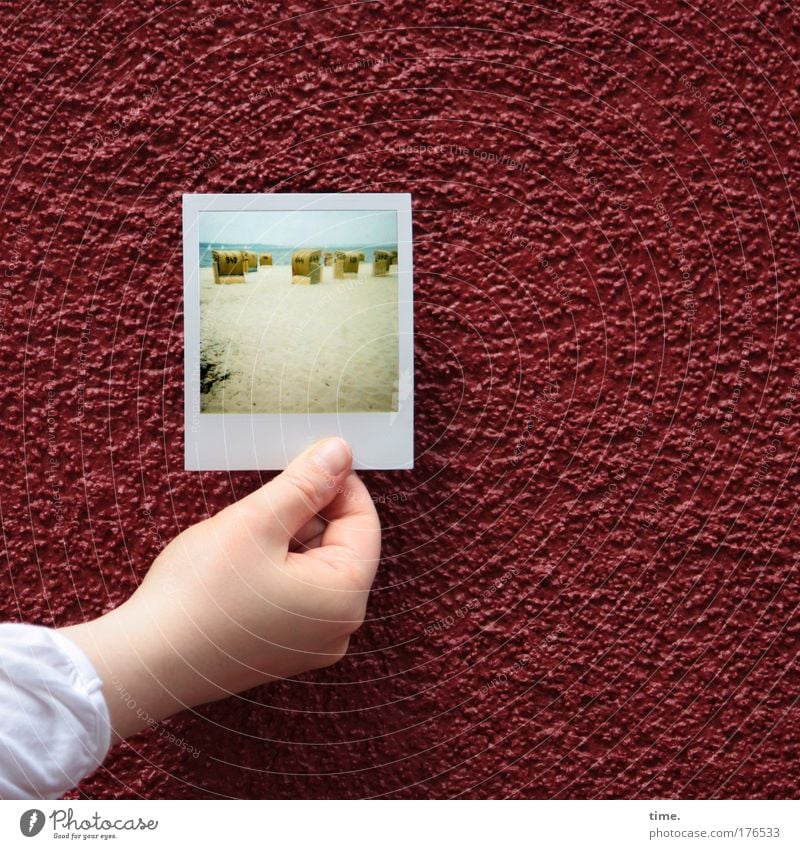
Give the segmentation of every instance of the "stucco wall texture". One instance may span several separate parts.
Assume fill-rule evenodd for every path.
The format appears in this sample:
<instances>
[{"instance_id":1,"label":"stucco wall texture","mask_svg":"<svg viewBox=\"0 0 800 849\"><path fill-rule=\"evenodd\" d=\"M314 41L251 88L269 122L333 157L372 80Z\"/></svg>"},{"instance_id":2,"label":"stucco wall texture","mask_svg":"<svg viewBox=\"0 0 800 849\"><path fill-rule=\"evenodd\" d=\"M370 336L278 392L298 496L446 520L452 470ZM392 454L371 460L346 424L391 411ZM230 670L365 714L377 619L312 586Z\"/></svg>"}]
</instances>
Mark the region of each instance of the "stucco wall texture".
<instances>
[{"instance_id":1,"label":"stucco wall texture","mask_svg":"<svg viewBox=\"0 0 800 849\"><path fill-rule=\"evenodd\" d=\"M129 595L163 545L179 531L258 486L270 473L186 473L182 467L182 260L180 197L183 192L408 191L413 194L415 241L417 457L414 471L365 474L384 525L384 556L366 621L341 665L177 716L121 746L74 794L89 797L795 797L800 783L797 548L800 258L797 212L800 22L787 3L566 2L561 9L515 2L234 3L86 2L54 5L3 2L2 319L2 611L6 618L61 625L101 614Z\"/></svg>"}]
</instances>

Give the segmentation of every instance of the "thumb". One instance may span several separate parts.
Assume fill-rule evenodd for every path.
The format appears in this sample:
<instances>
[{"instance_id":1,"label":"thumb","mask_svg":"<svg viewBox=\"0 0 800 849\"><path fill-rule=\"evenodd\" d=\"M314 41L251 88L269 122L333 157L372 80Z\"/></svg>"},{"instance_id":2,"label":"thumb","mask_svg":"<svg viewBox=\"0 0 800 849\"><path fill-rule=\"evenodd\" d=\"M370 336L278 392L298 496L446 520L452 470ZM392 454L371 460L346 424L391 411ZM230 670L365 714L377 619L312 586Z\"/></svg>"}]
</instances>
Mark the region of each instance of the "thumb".
<instances>
[{"instance_id":1,"label":"thumb","mask_svg":"<svg viewBox=\"0 0 800 849\"><path fill-rule=\"evenodd\" d=\"M342 482L349 474L352 464L352 455L349 445L339 437L325 439L312 446L292 461L283 472L249 497L258 500L265 519L290 538L332 501L341 489Z\"/></svg>"}]
</instances>

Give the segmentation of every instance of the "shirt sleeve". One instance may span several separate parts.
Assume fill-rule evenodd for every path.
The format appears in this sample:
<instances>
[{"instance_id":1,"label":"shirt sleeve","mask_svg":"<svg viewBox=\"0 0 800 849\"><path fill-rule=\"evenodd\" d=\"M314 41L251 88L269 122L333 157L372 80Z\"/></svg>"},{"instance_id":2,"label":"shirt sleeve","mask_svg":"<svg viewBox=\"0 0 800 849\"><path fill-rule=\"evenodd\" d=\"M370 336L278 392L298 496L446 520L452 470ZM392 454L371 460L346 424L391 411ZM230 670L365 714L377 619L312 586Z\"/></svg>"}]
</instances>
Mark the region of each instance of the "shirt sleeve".
<instances>
[{"instance_id":1,"label":"shirt sleeve","mask_svg":"<svg viewBox=\"0 0 800 849\"><path fill-rule=\"evenodd\" d=\"M101 764L109 750L111 734L108 708L102 692L102 683L92 663L77 645L54 629L26 624L0 623L0 799L57 799Z\"/></svg>"}]
</instances>

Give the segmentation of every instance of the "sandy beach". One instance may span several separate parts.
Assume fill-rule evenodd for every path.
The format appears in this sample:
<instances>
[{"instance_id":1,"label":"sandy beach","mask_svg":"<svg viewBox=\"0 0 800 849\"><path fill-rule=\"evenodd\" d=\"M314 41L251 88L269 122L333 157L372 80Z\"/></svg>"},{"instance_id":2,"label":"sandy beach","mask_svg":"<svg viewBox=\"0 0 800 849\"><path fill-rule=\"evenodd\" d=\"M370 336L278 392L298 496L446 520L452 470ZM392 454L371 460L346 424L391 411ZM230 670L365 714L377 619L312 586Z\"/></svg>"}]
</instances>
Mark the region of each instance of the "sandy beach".
<instances>
[{"instance_id":1,"label":"sandy beach","mask_svg":"<svg viewBox=\"0 0 800 849\"><path fill-rule=\"evenodd\" d=\"M212 268L200 268L201 344L201 412L206 413L279 413L392 411L397 408L398 368L398 320L396 267L388 276L373 277L371 263L361 263L357 273L335 281L332 267L323 267L321 283L313 285L293 285L291 265L263 266L247 275L245 284L214 284Z\"/></svg>"}]
</instances>

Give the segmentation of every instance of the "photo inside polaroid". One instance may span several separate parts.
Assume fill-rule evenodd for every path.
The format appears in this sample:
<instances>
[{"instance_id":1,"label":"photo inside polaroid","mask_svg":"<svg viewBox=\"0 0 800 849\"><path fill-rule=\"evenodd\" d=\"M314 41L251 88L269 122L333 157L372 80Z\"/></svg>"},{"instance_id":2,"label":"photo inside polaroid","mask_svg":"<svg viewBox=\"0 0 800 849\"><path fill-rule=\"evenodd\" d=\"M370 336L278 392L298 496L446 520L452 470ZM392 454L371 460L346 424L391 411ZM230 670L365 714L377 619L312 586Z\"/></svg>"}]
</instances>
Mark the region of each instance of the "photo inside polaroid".
<instances>
[{"instance_id":1,"label":"photo inside polaroid","mask_svg":"<svg viewBox=\"0 0 800 849\"><path fill-rule=\"evenodd\" d=\"M287 210L203 211L199 212L200 368L200 414L387 413L397 411L400 391L398 293L398 222L395 210Z\"/></svg>"}]
</instances>

